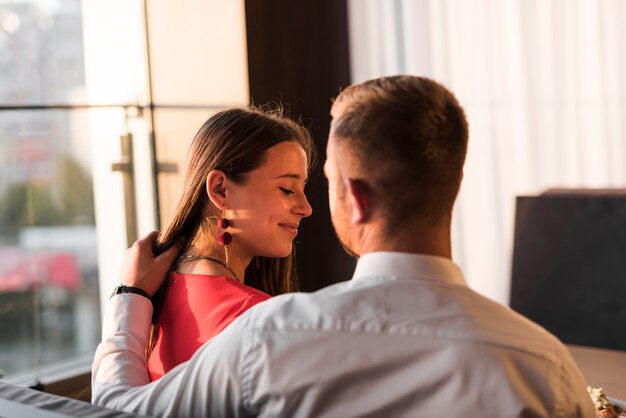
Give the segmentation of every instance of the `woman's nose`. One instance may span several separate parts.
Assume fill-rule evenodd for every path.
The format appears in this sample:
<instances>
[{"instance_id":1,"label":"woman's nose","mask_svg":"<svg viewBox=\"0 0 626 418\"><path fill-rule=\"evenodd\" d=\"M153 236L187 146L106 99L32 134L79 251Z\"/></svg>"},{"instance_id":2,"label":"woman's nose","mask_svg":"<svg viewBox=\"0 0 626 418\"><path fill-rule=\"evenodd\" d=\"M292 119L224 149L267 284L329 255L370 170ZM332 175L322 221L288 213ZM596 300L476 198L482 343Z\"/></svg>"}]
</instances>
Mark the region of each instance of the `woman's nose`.
<instances>
[{"instance_id":1,"label":"woman's nose","mask_svg":"<svg viewBox=\"0 0 626 418\"><path fill-rule=\"evenodd\" d=\"M309 203L307 199L305 194L302 194L297 207L296 209L297 213L303 217L309 217L312 213L312 208Z\"/></svg>"}]
</instances>

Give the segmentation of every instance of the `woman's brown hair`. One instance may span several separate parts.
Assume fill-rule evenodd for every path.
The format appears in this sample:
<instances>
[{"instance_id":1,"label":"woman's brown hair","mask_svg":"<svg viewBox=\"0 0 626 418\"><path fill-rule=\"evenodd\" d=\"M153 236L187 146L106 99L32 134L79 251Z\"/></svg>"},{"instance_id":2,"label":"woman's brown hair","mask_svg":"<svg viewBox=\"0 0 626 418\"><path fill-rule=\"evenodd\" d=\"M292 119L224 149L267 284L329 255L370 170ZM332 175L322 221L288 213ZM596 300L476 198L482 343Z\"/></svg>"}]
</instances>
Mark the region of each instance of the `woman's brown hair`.
<instances>
[{"instance_id":1,"label":"woman's brown hair","mask_svg":"<svg viewBox=\"0 0 626 418\"><path fill-rule=\"evenodd\" d=\"M153 250L156 256L184 238L184 248L199 238L217 237L216 226L218 211L210 201L207 195L205 182L209 172L215 169L221 170L235 183L245 183L249 172L261 166L265 162L266 150L284 141L295 141L302 146L306 154L309 172L315 162L316 156L314 145L308 130L299 124L283 115L282 108L270 110L252 107L245 109L238 108L222 111L209 118L198 131L191 145L188 156L188 164L184 184L183 193L171 221L160 233L155 243ZM245 284L273 296L297 290L298 284L295 266L295 247L287 258L254 257L245 272ZM169 281L168 276L159 290L152 298L154 310L148 354L156 341L155 328L161 309Z\"/></svg>"}]
</instances>

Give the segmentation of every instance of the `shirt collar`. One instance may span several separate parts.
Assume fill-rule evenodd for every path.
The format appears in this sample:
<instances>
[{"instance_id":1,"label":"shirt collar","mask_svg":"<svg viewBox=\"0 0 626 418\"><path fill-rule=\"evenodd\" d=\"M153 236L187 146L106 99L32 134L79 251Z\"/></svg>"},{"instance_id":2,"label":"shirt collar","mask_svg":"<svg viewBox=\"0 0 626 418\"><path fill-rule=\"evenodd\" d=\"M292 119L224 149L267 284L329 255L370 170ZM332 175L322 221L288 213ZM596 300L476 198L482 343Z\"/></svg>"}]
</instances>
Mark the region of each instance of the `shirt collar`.
<instances>
[{"instance_id":1,"label":"shirt collar","mask_svg":"<svg viewBox=\"0 0 626 418\"><path fill-rule=\"evenodd\" d=\"M391 252L371 252L360 257L353 275L353 279L357 279L368 276L388 276L413 279L420 279L433 280L460 285L466 285L463 275L459 267L449 259L441 257L413 253Z\"/></svg>"}]
</instances>

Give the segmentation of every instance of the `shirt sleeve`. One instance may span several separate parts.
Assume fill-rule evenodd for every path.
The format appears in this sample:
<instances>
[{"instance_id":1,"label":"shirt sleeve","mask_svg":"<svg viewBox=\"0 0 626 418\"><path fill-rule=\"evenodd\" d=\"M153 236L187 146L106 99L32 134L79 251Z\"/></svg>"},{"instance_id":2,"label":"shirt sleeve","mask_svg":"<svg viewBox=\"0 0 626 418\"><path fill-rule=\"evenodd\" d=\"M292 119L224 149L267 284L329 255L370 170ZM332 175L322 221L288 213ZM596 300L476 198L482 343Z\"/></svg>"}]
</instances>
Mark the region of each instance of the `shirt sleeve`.
<instances>
[{"instance_id":1,"label":"shirt sleeve","mask_svg":"<svg viewBox=\"0 0 626 418\"><path fill-rule=\"evenodd\" d=\"M245 320L237 320L222 333L202 346L189 361L181 364L156 381L151 382L147 371L145 350L148 340L151 317L153 312L151 302L142 296L131 294L120 294L111 298L105 310L102 342L97 348L92 368L92 402L97 405L142 415L174 416L245 416L241 398L243 355L240 348L244 346Z\"/></svg>"}]
</instances>

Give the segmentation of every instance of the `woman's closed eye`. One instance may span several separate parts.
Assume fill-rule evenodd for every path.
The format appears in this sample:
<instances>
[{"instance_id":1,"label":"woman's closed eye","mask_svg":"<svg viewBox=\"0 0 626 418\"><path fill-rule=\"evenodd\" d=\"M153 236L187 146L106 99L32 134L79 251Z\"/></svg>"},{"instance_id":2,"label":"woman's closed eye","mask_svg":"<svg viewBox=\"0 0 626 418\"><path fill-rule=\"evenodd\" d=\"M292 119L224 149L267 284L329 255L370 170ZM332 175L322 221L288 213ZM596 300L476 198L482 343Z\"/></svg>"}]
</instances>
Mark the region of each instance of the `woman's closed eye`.
<instances>
[{"instance_id":1,"label":"woman's closed eye","mask_svg":"<svg viewBox=\"0 0 626 418\"><path fill-rule=\"evenodd\" d=\"M281 187L278 188L286 195L289 195L294 193L294 191L292 190Z\"/></svg>"}]
</instances>

